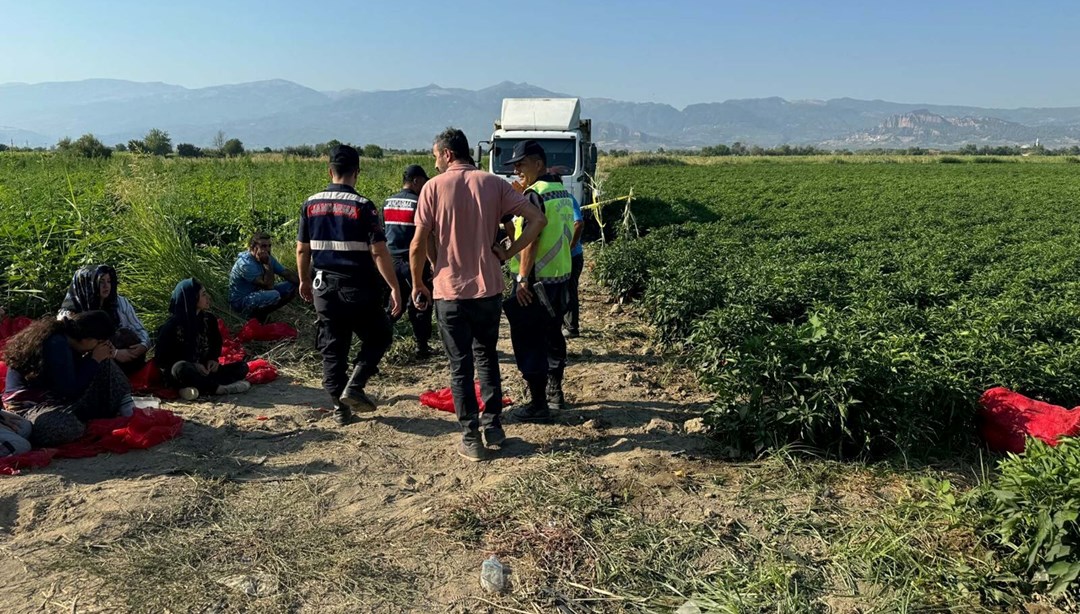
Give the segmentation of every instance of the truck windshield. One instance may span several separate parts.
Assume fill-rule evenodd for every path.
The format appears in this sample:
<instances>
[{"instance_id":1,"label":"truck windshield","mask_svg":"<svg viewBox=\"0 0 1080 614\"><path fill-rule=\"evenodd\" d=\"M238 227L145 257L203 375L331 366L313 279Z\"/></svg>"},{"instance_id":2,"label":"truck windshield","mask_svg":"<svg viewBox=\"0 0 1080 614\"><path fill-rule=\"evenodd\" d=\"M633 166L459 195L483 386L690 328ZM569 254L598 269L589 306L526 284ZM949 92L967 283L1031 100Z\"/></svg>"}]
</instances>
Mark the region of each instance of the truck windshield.
<instances>
[{"instance_id":1,"label":"truck windshield","mask_svg":"<svg viewBox=\"0 0 1080 614\"><path fill-rule=\"evenodd\" d=\"M572 174L576 168L576 139L534 139L544 148L549 168L560 167L566 167L558 171L563 174ZM492 154L494 172L506 175L514 174L513 167L504 162L511 157L513 148L517 143L527 139L505 138L497 138L494 142Z\"/></svg>"}]
</instances>

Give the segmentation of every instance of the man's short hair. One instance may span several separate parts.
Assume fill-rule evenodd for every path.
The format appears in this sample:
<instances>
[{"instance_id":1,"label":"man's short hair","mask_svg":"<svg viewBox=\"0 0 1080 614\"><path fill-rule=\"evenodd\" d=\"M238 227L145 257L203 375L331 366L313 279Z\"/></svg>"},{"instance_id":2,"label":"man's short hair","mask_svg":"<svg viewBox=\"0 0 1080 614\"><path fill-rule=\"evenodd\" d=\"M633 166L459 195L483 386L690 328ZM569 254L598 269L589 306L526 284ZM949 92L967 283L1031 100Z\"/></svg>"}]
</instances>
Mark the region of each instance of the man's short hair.
<instances>
[{"instance_id":1,"label":"man's short hair","mask_svg":"<svg viewBox=\"0 0 1080 614\"><path fill-rule=\"evenodd\" d=\"M425 180L429 179L429 178L425 170L422 166L413 164L406 167L403 173L403 183L408 183L416 179L422 178Z\"/></svg>"},{"instance_id":2,"label":"man's short hair","mask_svg":"<svg viewBox=\"0 0 1080 614\"><path fill-rule=\"evenodd\" d=\"M454 156L455 160L466 162L472 164L473 162L468 141L466 136L462 130L451 127L448 128L435 137L434 144L440 150L450 150Z\"/></svg>"},{"instance_id":3,"label":"man's short hair","mask_svg":"<svg viewBox=\"0 0 1080 614\"><path fill-rule=\"evenodd\" d=\"M255 247L259 242L264 241L272 241L272 236L265 232L260 231L256 232L249 238L248 245L249 250Z\"/></svg>"},{"instance_id":4,"label":"man's short hair","mask_svg":"<svg viewBox=\"0 0 1080 614\"><path fill-rule=\"evenodd\" d=\"M358 151L350 145L337 145L330 150L329 155L329 163L334 176L341 178L351 176L359 170L360 157Z\"/></svg>"}]
</instances>

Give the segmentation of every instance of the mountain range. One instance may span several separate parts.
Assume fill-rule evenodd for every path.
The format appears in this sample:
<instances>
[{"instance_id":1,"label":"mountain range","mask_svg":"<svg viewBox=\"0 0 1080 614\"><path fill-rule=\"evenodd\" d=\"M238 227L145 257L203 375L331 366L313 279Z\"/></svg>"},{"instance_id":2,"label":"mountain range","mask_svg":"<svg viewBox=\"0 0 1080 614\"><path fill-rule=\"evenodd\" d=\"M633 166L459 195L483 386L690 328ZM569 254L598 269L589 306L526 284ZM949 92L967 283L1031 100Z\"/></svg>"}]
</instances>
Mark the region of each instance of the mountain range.
<instances>
[{"instance_id":1,"label":"mountain range","mask_svg":"<svg viewBox=\"0 0 1080 614\"><path fill-rule=\"evenodd\" d=\"M374 143L385 147L414 149L429 148L433 136L449 124L464 129L473 141L488 137L505 97L555 97L568 96L525 83L504 82L478 91L434 86L392 91L318 91L284 79L190 89L177 85L104 79L33 84L0 84L0 143L48 147L64 136L75 138L89 131L108 145L142 137L151 127L167 130L175 143L209 145L219 130L252 148L321 143L333 139L361 144ZM1080 145L1080 107L1002 109L850 99L792 100L774 97L689 105L681 110L666 104L583 98L582 116L594 119L594 138L602 149L692 148L734 142L768 147L783 144L855 149L886 147L950 148L965 145L1025 145L1039 140L1046 147Z\"/></svg>"}]
</instances>

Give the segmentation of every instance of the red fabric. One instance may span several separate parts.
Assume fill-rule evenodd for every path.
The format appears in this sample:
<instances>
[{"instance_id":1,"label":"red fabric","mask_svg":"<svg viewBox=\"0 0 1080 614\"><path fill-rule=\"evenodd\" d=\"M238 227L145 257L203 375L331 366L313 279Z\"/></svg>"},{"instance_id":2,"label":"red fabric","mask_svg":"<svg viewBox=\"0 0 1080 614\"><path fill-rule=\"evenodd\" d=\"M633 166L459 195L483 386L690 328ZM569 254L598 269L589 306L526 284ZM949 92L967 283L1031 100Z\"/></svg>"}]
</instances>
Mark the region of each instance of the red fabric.
<instances>
[{"instance_id":1,"label":"red fabric","mask_svg":"<svg viewBox=\"0 0 1080 614\"><path fill-rule=\"evenodd\" d=\"M265 384L275 380L278 375L277 369L265 359L257 359L248 363L249 371L245 379L252 384Z\"/></svg>"},{"instance_id":2,"label":"red fabric","mask_svg":"<svg viewBox=\"0 0 1080 614\"><path fill-rule=\"evenodd\" d=\"M1021 453L1025 450L1026 437L1035 437L1052 446L1057 445L1059 436L1076 436L1080 431L1080 408L1069 409L1029 398L1002 387L987 390L980 399L982 423L981 432L991 450Z\"/></svg>"},{"instance_id":3,"label":"red fabric","mask_svg":"<svg viewBox=\"0 0 1080 614\"><path fill-rule=\"evenodd\" d=\"M162 376L161 371L155 360L151 360L141 369L129 377L129 381L131 385L132 392L137 393L147 393L162 399L170 400L179 398L178 392L166 385Z\"/></svg>"},{"instance_id":4,"label":"red fabric","mask_svg":"<svg viewBox=\"0 0 1080 614\"><path fill-rule=\"evenodd\" d=\"M0 393L4 392L6 385L6 376L8 368L5 362L0 361Z\"/></svg>"},{"instance_id":5,"label":"red fabric","mask_svg":"<svg viewBox=\"0 0 1080 614\"><path fill-rule=\"evenodd\" d=\"M33 319L23 316L16 317L4 317L0 322L0 356L2 356L4 346L6 345L8 339L15 334L26 328L32 323Z\"/></svg>"},{"instance_id":6,"label":"red fabric","mask_svg":"<svg viewBox=\"0 0 1080 614\"><path fill-rule=\"evenodd\" d=\"M12 456L0 457L0 475L18 475L21 469L44 467L51 463L52 459L56 453L56 449L38 449L21 454Z\"/></svg>"},{"instance_id":7,"label":"red fabric","mask_svg":"<svg viewBox=\"0 0 1080 614\"><path fill-rule=\"evenodd\" d=\"M237 334L236 338L241 342L258 341L275 341L287 339L295 339L298 335L297 330L288 324L280 322L267 324L262 324L258 320L253 318L246 323Z\"/></svg>"},{"instance_id":8,"label":"red fabric","mask_svg":"<svg viewBox=\"0 0 1080 614\"><path fill-rule=\"evenodd\" d=\"M452 413L455 411L454 406L451 389L445 388L438 391L433 391L429 390L422 393L419 398L420 402L424 405L438 410ZM481 395L479 382L474 382L474 389L481 413L484 409L484 405ZM512 404L512 400L508 397L502 399L503 408Z\"/></svg>"},{"instance_id":9,"label":"red fabric","mask_svg":"<svg viewBox=\"0 0 1080 614\"><path fill-rule=\"evenodd\" d=\"M56 448L33 450L23 454L0 458L0 474L17 475L22 468L41 467L48 465L52 458L82 458L95 456L104 452L123 453L135 449L145 449L162 443L179 435L182 429L183 419L166 410L153 410L135 409L133 416L89 421L84 437L76 441Z\"/></svg>"}]
</instances>

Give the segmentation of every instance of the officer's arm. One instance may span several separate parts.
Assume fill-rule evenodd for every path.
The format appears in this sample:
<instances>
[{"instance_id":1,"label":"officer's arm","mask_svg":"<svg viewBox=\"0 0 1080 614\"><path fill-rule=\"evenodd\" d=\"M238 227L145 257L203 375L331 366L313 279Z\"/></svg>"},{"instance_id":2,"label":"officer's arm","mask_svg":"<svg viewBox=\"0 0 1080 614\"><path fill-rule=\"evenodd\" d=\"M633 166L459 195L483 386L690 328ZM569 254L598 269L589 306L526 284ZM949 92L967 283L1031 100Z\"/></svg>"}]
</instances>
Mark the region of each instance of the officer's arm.
<instances>
[{"instance_id":1,"label":"officer's arm","mask_svg":"<svg viewBox=\"0 0 1080 614\"><path fill-rule=\"evenodd\" d=\"M404 305L401 295L396 273L393 266L393 261L388 249L385 241L382 241L371 244L371 253L379 272L386 283L391 288L392 304L392 315L396 317L401 311Z\"/></svg>"},{"instance_id":2,"label":"officer's arm","mask_svg":"<svg viewBox=\"0 0 1080 614\"><path fill-rule=\"evenodd\" d=\"M548 222L541 206L525 206L521 211L521 215L525 218L522 233L517 239L513 241L507 251L506 257L510 258L521 252L519 274L526 278L532 269L538 247L536 240Z\"/></svg>"},{"instance_id":3,"label":"officer's arm","mask_svg":"<svg viewBox=\"0 0 1080 614\"><path fill-rule=\"evenodd\" d=\"M310 243L297 241L296 251L297 273L299 279L299 292L302 299L310 303L313 300L311 282L312 277L311 272L311 252Z\"/></svg>"}]
</instances>

